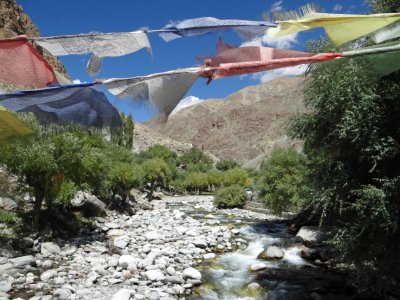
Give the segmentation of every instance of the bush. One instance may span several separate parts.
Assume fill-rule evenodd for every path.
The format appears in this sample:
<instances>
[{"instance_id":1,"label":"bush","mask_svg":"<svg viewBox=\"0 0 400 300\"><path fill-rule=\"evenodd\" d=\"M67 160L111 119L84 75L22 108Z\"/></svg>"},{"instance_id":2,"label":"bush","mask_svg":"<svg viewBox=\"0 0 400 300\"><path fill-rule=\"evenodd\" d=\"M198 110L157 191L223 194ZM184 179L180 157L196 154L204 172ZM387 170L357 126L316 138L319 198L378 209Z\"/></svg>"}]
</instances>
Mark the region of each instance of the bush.
<instances>
[{"instance_id":1,"label":"bush","mask_svg":"<svg viewBox=\"0 0 400 300\"><path fill-rule=\"evenodd\" d=\"M245 204L246 200L246 195L245 191L242 187L234 185L232 186L223 187L217 190L214 197L214 203L217 207L222 208L239 207L241 207Z\"/></svg>"},{"instance_id":2,"label":"bush","mask_svg":"<svg viewBox=\"0 0 400 300\"><path fill-rule=\"evenodd\" d=\"M242 186L246 186L248 187L252 185L252 181L245 170L239 167L237 167L223 172L223 183L225 186L236 185Z\"/></svg>"},{"instance_id":3,"label":"bush","mask_svg":"<svg viewBox=\"0 0 400 300\"><path fill-rule=\"evenodd\" d=\"M257 184L257 188L260 198L264 200L265 205L272 210L279 213L290 208L302 206L301 204L307 196L308 190L306 179L307 173L306 160L304 155L298 154L294 149L283 149L277 148L272 153L271 158L263 163L260 170L260 176Z\"/></svg>"},{"instance_id":4,"label":"bush","mask_svg":"<svg viewBox=\"0 0 400 300\"><path fill-rule=\"evenodd\" d=\"M235 161L231 160L230 160L221 160L217 162L215 167L219 170L221 171L225 171L235 168L240 166Z\"/></svg>"}]
</instances>

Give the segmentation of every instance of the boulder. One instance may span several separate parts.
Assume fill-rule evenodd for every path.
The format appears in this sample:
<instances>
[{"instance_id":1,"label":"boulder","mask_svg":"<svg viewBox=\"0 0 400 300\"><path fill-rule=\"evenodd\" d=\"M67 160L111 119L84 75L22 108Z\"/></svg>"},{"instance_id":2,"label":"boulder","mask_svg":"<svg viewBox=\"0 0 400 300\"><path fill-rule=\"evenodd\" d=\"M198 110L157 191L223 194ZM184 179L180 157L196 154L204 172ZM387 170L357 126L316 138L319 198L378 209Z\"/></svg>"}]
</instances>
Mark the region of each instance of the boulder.
<instances>
[{"instance_id":1,"label":"boulder","mask_svg":"<svg viewBox=\"0 0 400 300\"><path fill-rule=\"evenodd\" d=\"M258 271L263 270L267 268L267 265L264 263L255 263L257 264L253 264L250 266L250 270L253 271Z\"/></svg>"},{"instance_id":2,"label":"boulder","mask_svg":"<svg viewBox=\"0 0 400 300\"><path fill-rule=\"evenodd\" d=\"M59 300L67 300L71 298L72 293L69 289L63 288L59 288L55 290L53 294L54 297Z\"/></svg>"},{"instance_id":3,"label":"boulder","mask_svg":"<svg viewBox=\"0 0 400 300\"><path fill-rule=\"evenodd\" d=\"M121 229L112 229L108 231L107 234L108 237L113 237L125 235L125 231Z\"/></svg>"},{"instance_id":4,"label":"boulder","mask_svg":"<svg viewBox=\"0 0 400 300\"><path fill-rule=\"evenodd\" d=\"M0 198L0 208L9 211L14 210L18 208L18 204L13 200L9 198L1 197Z\"/></svg>"},{"instance_id":5,"label":"boulder","mask_svg":"<svg viewBox=\"0 0 400 300\"><path fill-rule=\"evenodd\" d=\"M35 258L31 255L26 255L28 256L23 256L11 259L10 260L10 261L16 269L17 268L23 268L28 265L30 265L32 266L36 264L35 262Z\"/></svg>"},{"instance_id":6,"label":"boulder","mask_svg":"<svg viewBox=\"0 0 400 300\"><path fill-rule=\"evenodd\" d=\"M296 239L301 242L308 246L315 246L321 243L322 237L323 239L323 234L317 226L303 226L299 231L296 236Z\"/></svg>"},{"instance_id":7,"label":"boulder","mask_svg":"<svg viewBox=\"0 0 400 300\"><path fill-rule=\"evenodd\" d=\"M157 240L162 240L163 238L163 236L156 231L151 231L146 233L145 232L145 236L148 241Z\"/></svg>"},{"instance_id":8,"label":"boulder","mask_svg":"<svg viewBox=\"0 0 400 300\"><path fill-rule=\"evenodd\" d=\"M271 260L278 259L282 259L284 255L284 254L283 250L278 247L274 246L269 246L266 250L262 251L257 257L258 259Z\"/></svg>"},{"instance_id":9,"label":"boulder","mask_svg":"<svg viewBox=\"0 0 400 300\"><path fill-rule=\"evenodd\" d=\"M202 275L201 274L197 269L190 267L188 268L186 268L182 273L183 279L187 280L188 279L193 279L200 280L202 279Z\"/></svg>"},{"instance_id":10,"label":"boulder","mask_svg":"<svg viewBox=\"0 0 400 300\"><path fill-rule=\"evenodd\" d=\"M40 275L40 277L41 281L46 282L50 280L50 279L55 277L57 275L57 271L53 270L49 270L44 272Z\"/></svg>"},{"instance_id":11,"label":"boulder","mask_svg":"<svg viewBox=\"0 0 400 300\"><path fill-rule=\"evenodd\" d=\"M60 254L61 250L61 248L56 244L52 242L46 242L41 244L41 254L45 257L53 255Z\"/></svg>"},{"instance_id":12,"label":"boulder","mask_svg":"<svg viewBox=\"0 0 400 300\"><path fill-rule=\"evenodd\" d=\"M213 253L207 253L203 255L203 259L207 260L208 259L213 259L217 256Z\"/></svg>"},{"instance_id":13,"label":"boulder","mask_svg":"<svg viewBox=\"0 0 400 300\"><path fill-rule=\"evenodd\" d=\"M79 191L71 201L71 205L75 207L80 207L86 216L102 216L106 214L106 204L100 200L95 196L89 193L81 191Z\"/></svg>"}]
</instances>

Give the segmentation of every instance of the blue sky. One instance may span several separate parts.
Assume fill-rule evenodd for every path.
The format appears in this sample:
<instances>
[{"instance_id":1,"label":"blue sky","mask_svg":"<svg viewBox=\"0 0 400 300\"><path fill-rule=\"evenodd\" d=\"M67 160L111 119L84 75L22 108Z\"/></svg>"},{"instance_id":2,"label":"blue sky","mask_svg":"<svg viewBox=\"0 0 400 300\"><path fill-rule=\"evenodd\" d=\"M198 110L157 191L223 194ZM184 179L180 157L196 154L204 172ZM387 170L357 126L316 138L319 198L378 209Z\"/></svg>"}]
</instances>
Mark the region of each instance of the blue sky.
<instances>
[{"instance_id":1,"label":"blue sky","mask_svg":"<svg viewBox=\"0 0 400 300\"><path fill-rule=\"evenodd\" d=\"M17 0L38 27L43 36L48 36L94 32L117 32L132 31L144 27L152 29L159 29L171 21L176 21L192 18L209 16L224 19L235 19L262 20L262 13L275 8L286 10L295 9L311 1L295 0L272 1L268 0L204 0L200 1L178 0L165 1L161 0L118 0L110 1L88 0L74 1L68 0ZM215 33L198 37L180 38L167 43L155 34L150 34L149 38L152 46L153 56L143 50L126 56L104 59L101 71L96 78L128 77L144 75L198 65L197 56L210 55L214 53L218 37ZM187 93L188 99L195 102L199 99L222 98L244 87L257 84L285 74L289 75L299 73L301 69L288 68L271 72L215 80L207 86L205 80L199 79ZM323 7L326 12L349 13L368 13L368 7L363 0L350 1L342 0L327 1L313 1ZM78 79L83 82L90 82L95 79L88 75L85 68L90 56L86 55L60 57L73 79ZM281 47L299 50L304 50L305 41L318 37L322 33L321 29L310 32L306 32L291 36L278 41L263 40L265 46ZM119 109L127 113L131 113L135 120L141 122L151 117L151 112L144 108L135 108L131 105L129 100L118 100L104 89L109 100ZM239 46L242 42L234 33L224 32L220 34L225 42Z\"/></svg>"}]
</instances>

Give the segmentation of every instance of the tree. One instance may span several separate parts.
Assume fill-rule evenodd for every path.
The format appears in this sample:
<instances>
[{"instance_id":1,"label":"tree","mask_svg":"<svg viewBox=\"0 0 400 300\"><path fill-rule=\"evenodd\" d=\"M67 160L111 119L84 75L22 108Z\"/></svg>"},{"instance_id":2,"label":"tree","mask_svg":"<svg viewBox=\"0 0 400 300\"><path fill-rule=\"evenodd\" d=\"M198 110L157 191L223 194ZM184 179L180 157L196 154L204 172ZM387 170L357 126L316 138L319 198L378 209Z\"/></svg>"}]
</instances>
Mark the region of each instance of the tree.
<instances>
[{"instance_id":1,"label":"tree","mask_svg":"<svg viewBox=\"0 0 400 300\"><path fill-rule=\"evenodd\" d=\"M246 194L243 188L239 186L235 185L231 186L223 187L217 190L215 194L214 200L214 204L218 207L220 208L243 207L246 201Z\"/></svg>"},{"instance_id":2,"label":"tree","mask_svg":"<svg viewBox=\"0 0 400 300\"><path fill-rule=\"evenodd\" d=\"M251 186L252 182L247 173L245 170L239 167L237 167L224 172L223 173L223 182L224 186L236 185L241 186Z\"/></svg>"},{"instance_id":3,"label":"tree","mask_svg":"<svg viewBox=\"0 0 400 300\"><path fill-rule=\"evenodd\" d=\"M230 160L221 160L217 162L215 166L218 170L222 171L226 171L230 169L232 169L239 166L236 161Z\"/></svg>"},{"instance_id":4,"label":"tree","mask_svg":"<svg viewBox=\"0 0 400 300\"><path fill-rule=\"evenodd\" d=\"M166 163L162 160L158 158L154 158L145 161L141 164L141 168L142 172L143 180L145 183L149 183L150 187L149 199L152 200L154 190L157 185L166 186L170 179L170 174L169 169Z\"/></svg>"},{"instance_id":5,"label":"tree","mask_svg":"<svg viewBox=\"0 0 400 300\"><path fill-rule=\"evenodd\" d=\"M184 153L180 158L181 163L182 163L188 166L189 165L203 164L207 166L210 169L212 167L213 163L212 159L207 155L199 149L196 147L194 147Z\"/></svg>"},{"instance_id":6,"label":"tree","mask_svg":"<svg viewBox=\"0 0 400 300\"><path fill-rule=\"evenodd\" d=\"M307 207L322 223L334 225L334 230L330 240L333 246L340 251L345 261L355 264L359 273L357 278L364 279L364 283L379 285L384 290L398 290L400 269L400 259L397 254L400 250L399 230L400 214L399 198L400 184L400 104L399 100L400 88L399 71L379 79L371 77L370 59L358 59L335 61L319 65L313 70L305 91L306 103L311 111L296 118L292 126L294 136L305 140L304 150L309 160L310 173L309 180L312 190L312 195ZM372 1L372 3L384 3L387 1Z\"/></svg>"},{"instance_id":7,"label":"tree","mask_svg":"<svg viewBox=\"0 0 400 300\"><path fill-rule=\"evenodd\" d=\"M139 167L132 164L124 162L116 162L112 167L109 173L109 180L111 188L113 195L113 199L117 193L122 197L123 201L127 200L129 193L132 188L140 186L142 180Z\"/></svg>"},{"instance_id":8,"label":"tree","mask_svg":"<svg viewBox=\"0 0 400 300\"><path fill-rule=\"evenodd\" d=\"M270 158L263 163L260 169L259 178L257 182L257 188L260 197L264 202L266 206L276 212L281 212L290 208L296 207L300 207L302 202L308 197L308 191L309 191L306 179L307 173L306 160L303 154L299 154L293 149L287 149L277 148L273 150Z\"/></svg>"}]
</instances>

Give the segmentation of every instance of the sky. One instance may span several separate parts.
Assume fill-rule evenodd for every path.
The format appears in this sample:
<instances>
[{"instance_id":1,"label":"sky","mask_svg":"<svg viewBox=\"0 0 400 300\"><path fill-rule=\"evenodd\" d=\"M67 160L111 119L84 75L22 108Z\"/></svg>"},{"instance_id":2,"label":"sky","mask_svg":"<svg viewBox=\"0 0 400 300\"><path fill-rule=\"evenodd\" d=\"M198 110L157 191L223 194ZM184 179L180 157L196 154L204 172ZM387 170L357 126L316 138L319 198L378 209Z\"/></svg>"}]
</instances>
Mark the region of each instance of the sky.
<instances>
[{"instance_id":1,"label":"sky","mask_svg":"<svg viewBox=\"0 0 400 300\"><path fill-rule=\"evenodd\" d=\"M52 36L96 32L124 32L137 30L144 27L151 29L160 29L169 22L200 17L214 17L222 19L237 19L263 21L262 14L274 10L293 10L311 1L297 0L205 0L200 1L178 0L115 0L111 1L89 0L17 0L39 29L43 37ZM244 44L233 32L222 32L218 34L209 34L197 37L182 38L166 42L155 34L149 34L149 39L152 46L152 55L144 49L125 56L104 58L100 73L94 78L87 74L85 67L91 55L73 55L60 57L72 78L77 82L91 82L97 78L120 78L147 75L181 68L197 66L200 64L198 57L214 54L219 35L229 44L239 46ZM245 87L268 81L280 76L298 75L304 71L304 67L282 69L254 74L215 80L208 86L205 79L198 79L179 106L182 107L208 99L222 98ZM260 40L252 44L303 51L306 41L317 38L324 32L318 29L313 31L299 33L276 40L268 40L265 36ZM325 12L346 13L368 13L369 8L364 0L319 0L314 2L323 8ZM133 116L136 122L142 122L152 117L156 113L146 107L133 106L128 99L120 100L109 93L106 88L102 88L110 101L118 109Z\"/></svg>"}]
</instances>

